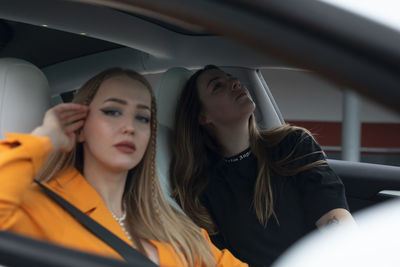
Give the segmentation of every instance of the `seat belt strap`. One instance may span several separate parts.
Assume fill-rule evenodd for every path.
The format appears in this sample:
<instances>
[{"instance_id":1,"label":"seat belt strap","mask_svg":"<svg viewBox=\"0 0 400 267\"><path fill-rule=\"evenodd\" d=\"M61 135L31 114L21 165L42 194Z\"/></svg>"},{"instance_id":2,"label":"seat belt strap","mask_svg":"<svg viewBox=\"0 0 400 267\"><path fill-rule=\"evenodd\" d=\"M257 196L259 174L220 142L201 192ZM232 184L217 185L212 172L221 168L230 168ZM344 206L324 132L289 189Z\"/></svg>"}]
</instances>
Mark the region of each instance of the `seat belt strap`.
<instances>
[{"instance_id":1,"label":"seat belt strap","mask_svg":"<svg viewBox=\"0 0 400 267\"><path fill-rule=\"evenodd\" d=\"M67 201L49 188L38 181L34 180L44 191L47 195L57 203L65 210L70 214L88 230L99 238L121 255L127 262L133 266L153 267L158 266L150 260L144 255L134 248L122 240L117 236L101 225Z\"/></svg>"}]
</instances>

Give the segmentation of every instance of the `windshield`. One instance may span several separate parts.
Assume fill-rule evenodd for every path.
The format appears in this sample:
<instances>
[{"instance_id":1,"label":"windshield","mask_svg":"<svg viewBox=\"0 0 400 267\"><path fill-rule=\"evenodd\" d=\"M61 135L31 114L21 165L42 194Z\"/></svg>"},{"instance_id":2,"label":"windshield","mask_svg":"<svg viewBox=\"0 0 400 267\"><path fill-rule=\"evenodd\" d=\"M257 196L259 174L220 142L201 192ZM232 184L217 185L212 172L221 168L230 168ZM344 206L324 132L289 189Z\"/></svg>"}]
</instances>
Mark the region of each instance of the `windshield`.
<instances>
[{"instance_id":1,"label":"windshield","mask_svg":"<svg viewBox=\"0 0 400 267\"><path fill-rule=\"evenodd\" d=\"M400 17L398 13L400 6L400 2L397 0L366 0L362 1L358 0L319 0L338 7L359 15L367 18L389 27L398 31L400 31Z\"/></svg>"}]
</instances>

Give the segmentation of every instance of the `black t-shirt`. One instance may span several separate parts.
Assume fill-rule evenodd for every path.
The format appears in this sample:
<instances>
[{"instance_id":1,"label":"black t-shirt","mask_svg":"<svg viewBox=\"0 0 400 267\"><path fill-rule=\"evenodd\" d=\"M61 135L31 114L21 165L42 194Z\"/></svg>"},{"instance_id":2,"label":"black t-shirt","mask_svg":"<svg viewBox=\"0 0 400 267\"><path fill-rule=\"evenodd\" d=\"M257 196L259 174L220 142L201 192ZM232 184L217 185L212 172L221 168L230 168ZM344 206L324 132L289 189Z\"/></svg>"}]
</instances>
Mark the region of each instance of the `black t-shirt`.
<instances>
[{"instance_id":1,"label":"black t-shirt","mask_svg":"<svg viewBox=\"0 0 400 267\"><path fill-rule=\"evenodd\" d=\"M291 245L300 238L315 228L315 223L322 215L335 208L348 208L345 196L344 186L337 175L326 165L315 167L292 176L282 176L272 172L271 178L274 200L274 206L278 221L274 217L270 218L265 229L259 222L252 205L254 193L254 188L257 176L258 164L256 157L248 149L239 154L218 163L210 173L210 181L200 197L201 202L209 211L218 227L219 235L210 236L215 245L221 249L228 248L236 257L252 266L268 266ZM304 155L321 150L320 146L314 141L312 137L299 130L291 133L286 137L275 147L267 149L268 154L273 162L282 159L295 149L290 159L297 159ZM291 170L319 159L325 159L324 153L315 153L292 162L285 166Z\"/></svg>"}]
</instances>

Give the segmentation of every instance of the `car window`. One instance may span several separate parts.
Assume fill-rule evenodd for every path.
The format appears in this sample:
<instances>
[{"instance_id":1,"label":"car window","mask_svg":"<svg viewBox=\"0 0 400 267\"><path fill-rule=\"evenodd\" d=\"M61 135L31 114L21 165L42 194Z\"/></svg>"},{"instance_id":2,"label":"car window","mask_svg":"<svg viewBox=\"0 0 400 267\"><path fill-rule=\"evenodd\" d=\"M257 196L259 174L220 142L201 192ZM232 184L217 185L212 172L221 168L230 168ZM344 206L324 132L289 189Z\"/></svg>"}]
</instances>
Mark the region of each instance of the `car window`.
<instances>
[{"instance_id":1,"label":"car window","mask_svg":"<svg viewBox=\"0 0 400 267\"><path fill-rule=\"evenodd\" d=\"M342 159L342 143L342 124L344 113L344 92L346 88L342 88L323 79L311 72L303 69L270 67L260 70L277 103L284 118L287 123L304 127L311 131L331 159ZM400 129L400 116L392 111L364 96L357 95L359 102L358 110L361 125L360 142L360 161L364 162L400 166L400 140L397 136Z\"/></svg>"}]
</instances>

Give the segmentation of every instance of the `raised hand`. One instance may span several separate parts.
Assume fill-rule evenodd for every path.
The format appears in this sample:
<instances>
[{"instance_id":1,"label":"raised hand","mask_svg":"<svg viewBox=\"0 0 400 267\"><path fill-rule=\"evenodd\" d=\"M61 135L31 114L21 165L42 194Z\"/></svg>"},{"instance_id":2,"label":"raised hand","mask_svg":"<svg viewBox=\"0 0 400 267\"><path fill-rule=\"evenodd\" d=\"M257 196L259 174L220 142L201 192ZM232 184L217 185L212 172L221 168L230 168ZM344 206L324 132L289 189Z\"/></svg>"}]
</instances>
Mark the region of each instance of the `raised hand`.
<instances>
[{"instance_id":1,"label":"raised hand","mask_svg":"<svg viewBox=\"0 0 400 267\"><path fill-rule=\"evenodd\" d=\"M48 136L53 144L53 150L56 151L68 152L74 147L76 140L76 131L80 129L84 124L89 109L87 106L73 103L63 103L65 104L60 104L48 110L45 114L42 125L33 130L31 134L39 136Z\"/></svg>"}]
</instances>

